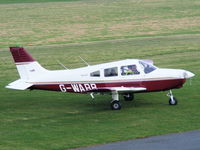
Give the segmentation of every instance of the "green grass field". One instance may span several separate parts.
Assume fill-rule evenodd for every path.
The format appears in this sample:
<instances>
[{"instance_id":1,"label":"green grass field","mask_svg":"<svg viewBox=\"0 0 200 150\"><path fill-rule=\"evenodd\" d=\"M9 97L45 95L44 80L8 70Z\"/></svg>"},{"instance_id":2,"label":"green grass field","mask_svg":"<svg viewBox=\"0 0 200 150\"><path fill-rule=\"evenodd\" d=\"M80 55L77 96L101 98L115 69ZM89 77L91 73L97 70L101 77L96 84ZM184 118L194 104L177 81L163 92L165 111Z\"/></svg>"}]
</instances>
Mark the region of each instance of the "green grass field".
<instances>
[{"instance_id":1,"label":"green grass field","mask_svg":"<svg viewBox=\"0 0 200 150\"><path fill-rule=\"evenodd\" d=\"M200 88L200 10L199 12L200 2L197 0L145 0L141 1L131 0L101 0L68 1L44 0L40 3L36 0L33 4L31 0L12 0L6 1L0 0L0 112L0 150L62 150L112 142L149 136L200 129L200 96L199 92ZM64 93L43 91L18 91L5 89L4 86L19 78L11 56L8 50L9 46L25 46L31 54L47 69L63 69L57 62L58 59L69 68L74 68L84 66L78 56L82 57L92 64L124 59L130 58L153 59L155 63L158 67L180 68L192 71L196 76L192 79L191 86L189 81L185 84L184 88L173 91L175 96L179 101L178 106L169 106L168 101L167 92L136 94L134 102L126 102L121 100L123 107L121 111L114 111L110 110L110 105L111 95L96 96L95 101L92 101L89 95L68 94Z\"/></svg>"}]
</instances>

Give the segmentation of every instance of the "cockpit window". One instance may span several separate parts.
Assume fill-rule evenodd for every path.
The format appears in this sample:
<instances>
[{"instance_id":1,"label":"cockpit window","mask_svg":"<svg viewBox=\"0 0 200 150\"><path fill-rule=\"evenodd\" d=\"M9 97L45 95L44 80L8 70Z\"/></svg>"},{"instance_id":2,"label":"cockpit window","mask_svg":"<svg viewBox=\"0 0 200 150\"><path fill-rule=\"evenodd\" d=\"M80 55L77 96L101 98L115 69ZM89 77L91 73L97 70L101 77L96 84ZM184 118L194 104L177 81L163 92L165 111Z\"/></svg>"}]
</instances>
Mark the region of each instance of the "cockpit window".
<instances>
[{"instance_id":1,"label":"cockpit window","mask_svg":"<svg viewBox=\"0 0 200 150\"><path fill-rule=\"evenodd\" d=\"M93 77L100 77L100 71L97 71L90 73L90 76Z\"/></svg>"},{"instance_id":2,"label":"cockpit window","mask_svg":"<svg viewBox=\"0 0 200 150\"><path fill-rule=\"evenodd\" d=\"M144 72L147 74L157 69L156 67L150 64L146 63L142 61L139 61L140 65L141 63L142 68L144 68Z\"/></svg>"},{"instance_id":3,"label":"cockpit window","mask_svg":"<svg viewBox=\"0 0 200 150\"><path fill-rule=\"evenodd\" d=\"M136 65L129 65L125 66L121 66L121 75L126 76L124 75L129 75L140 74L140 73L137 69Z\"/></svg>"},{"instance_id":4,"label":"cockpit window","mask_svg":"<svg viewBox=\"0 0 200 150\"><path fill-rule=\"evenodd\" d=\"M116 67L112 67L114 68L110 68L104 69L104 76L107 77L118 76L118 68Z\"/></svg>"}]
</instances>

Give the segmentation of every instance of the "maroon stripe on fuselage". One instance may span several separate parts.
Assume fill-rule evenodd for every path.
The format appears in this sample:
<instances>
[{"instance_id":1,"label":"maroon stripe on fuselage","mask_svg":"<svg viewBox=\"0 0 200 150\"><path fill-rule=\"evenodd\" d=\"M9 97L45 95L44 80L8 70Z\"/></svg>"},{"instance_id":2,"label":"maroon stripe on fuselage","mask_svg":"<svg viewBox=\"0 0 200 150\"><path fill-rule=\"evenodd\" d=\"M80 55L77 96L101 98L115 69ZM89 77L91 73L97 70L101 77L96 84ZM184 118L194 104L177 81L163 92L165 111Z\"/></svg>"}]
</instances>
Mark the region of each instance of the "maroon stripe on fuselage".
<instances>
[{"instance_id":1,"label":"maroon stripe on fuselage","mask_svg":"<svg viewBox=\"0 0 200 150\"><path fill-rule=\"evenodd\" d=\"M31 89L49 90L53 91L72 92L77 93L96 92L106 92L110 91L111 88L116 87L143 87L147 89L146 91L141 91L144 92L162 91L177 88L181 88L184 83L185 83L186 79L169 79L167 80L163 80L145 81L138 81L122 82L104 83L105 82L99 83L77 83L69 84L65 83L51 84L36 84L31 87Z\"/></svg>"}]
</instances>

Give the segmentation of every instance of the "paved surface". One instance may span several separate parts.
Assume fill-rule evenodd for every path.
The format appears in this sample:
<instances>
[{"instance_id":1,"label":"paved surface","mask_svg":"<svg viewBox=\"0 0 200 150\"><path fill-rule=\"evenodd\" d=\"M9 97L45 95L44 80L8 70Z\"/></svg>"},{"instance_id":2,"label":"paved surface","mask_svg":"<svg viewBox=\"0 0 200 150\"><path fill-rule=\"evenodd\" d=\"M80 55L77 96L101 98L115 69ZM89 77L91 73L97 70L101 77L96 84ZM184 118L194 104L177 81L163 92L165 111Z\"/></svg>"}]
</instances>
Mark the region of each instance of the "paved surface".
<instances>
[{"instance_id":1,"label":"paved surface","mask_svg":"<svg viewBox=\"0 0 200 150\"><path fill-rule=\"evenodd\" d=\"M200 150L200 130L196 130L196 131L185 132L183 133L171 134L159 136L150 137L141 139L137 139L133 140L119 142L92 147L79 149L80 150Z\"/></svg>"}]
</instances>

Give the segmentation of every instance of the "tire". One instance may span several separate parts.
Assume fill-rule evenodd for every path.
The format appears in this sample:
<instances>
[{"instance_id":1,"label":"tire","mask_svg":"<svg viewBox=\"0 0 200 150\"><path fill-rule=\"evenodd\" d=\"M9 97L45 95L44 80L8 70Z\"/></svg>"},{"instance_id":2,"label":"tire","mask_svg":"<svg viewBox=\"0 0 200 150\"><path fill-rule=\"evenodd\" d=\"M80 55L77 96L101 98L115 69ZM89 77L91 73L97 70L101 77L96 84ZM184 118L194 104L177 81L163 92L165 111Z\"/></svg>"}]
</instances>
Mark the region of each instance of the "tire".
<instances>
[{"instance_id":1,"label":"tire","mask_svg":"<svg viewBox=\"0 0 200 150\"><path fill-rule=\"evenodd\" d=\"M131 101L135 98L134 97L133 93L127 93L123 95L125 101Z\"/></svg>"},{"instance_id":2,"label":"tire","mask_svg":"<svg viewBox=\"0 0 200 150\"><path fill-rule=\"evenodd\" d=\"M169 105L177 105L178 103L177 99L174 97L173 96L173 101L170 97L169 101Z\"/></svg>"},{"instance_id":3,"label":"tire","mask_svg":"<svg viewBox=\"0 0 200 150\"><path fill-rule=\"evenodd\" d=\"M111 109L114 110L120 110L121 109L121 105L119 101L115 100L111 102Z\"/></svg>"}]
</instances>

